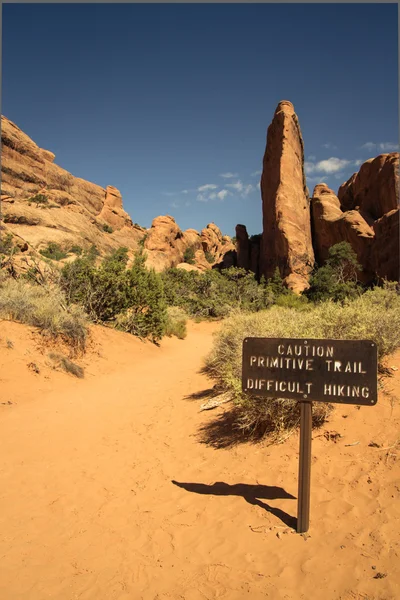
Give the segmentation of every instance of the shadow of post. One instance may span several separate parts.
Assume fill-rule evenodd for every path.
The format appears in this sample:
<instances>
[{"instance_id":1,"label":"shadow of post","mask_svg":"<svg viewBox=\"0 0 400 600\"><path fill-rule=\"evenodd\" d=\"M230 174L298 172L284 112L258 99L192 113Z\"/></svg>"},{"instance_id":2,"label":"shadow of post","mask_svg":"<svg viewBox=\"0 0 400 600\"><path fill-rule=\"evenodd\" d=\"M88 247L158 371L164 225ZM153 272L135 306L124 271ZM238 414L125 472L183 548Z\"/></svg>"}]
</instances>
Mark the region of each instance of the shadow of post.
<instances>
[{"instance_id":1,"label":"shadow of post","mask_svg":"<svg viewBox=\"0 0 400 600\"><path fill-rule=\"evenodd\" d=\"M216 482L212 485L197 483L185 483L172 480L173 484L189 492L206 495L231 496L242 496L244 500L250 504L258 506L277 517L287 526L296 530L297 519L280 509L271 506L266 503L261 501L260 498L264 500L285 499L295 499L295 497L287 492L282 487L261 485L239 484L235 484L231 485L224 482Z\"/></svg>"}]
</instances>

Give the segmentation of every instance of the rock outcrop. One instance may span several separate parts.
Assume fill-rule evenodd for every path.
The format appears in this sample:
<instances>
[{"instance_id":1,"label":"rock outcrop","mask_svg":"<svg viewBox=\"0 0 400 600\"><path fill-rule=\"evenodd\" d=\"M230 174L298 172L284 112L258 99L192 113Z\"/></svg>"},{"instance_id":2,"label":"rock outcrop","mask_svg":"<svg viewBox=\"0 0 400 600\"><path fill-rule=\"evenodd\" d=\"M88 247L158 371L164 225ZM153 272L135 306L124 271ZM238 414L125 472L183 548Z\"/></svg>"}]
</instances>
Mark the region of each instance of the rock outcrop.
<instances>
[{"instance_id":1,"label":"rock outcrop","mask_svg":"<svg viewBox=\"0 0 400 600\"><path fill-rule=\"evenodd\" d=\"M128 247L131 257L143 245L148 255L147 265L159 271L182 263L186 249L192 248L195 255L195 267L202 270L210 269L215 264L224 264L230 260L229 255L235 249L229 237L223 235L216 225L210 224L200 233L192 229L182 232L172 217L166 216L155 217L149 230L134 224L123 208L122 196L118 189L110 185L105 188L72 175L54 163L55 156L52 152L42 149L10 120L2 116L2 188L1 193L3 226L27 250L36 252L46 247L50 241L58 243L64 251L76 245L85 248L95 245L102 255L122 246Z\"/></svg>"},{"instance_id":2,"label":"rock outcrop","mask_svg":"<svg viewBox=\"0 0 400 600\"><path fill-rule=\"evenodd\" d=\"M387 213L398 208L399 198L399 153L392 153L388 154L382 154L363 163L360 168L358 173L354 173L351 178L340 186L338 193L338 197L343 211L357 209L368 220L377 220Z\"/></svg>"},{"instance_id":3,"label":"rock outcrop","mask_svg":"<svg viewBox=\"0 0 400 600\"><path fill-rule=\"evenodd\" d=\"M263 218L263 232L260 261L260 271L267 278L271 278L277 266L287 286L295 291L300 292L308 287L308 280L314 261L314 254L312 245L310 219L310 206L304 171L304 161L303 142L299 122L292 103L283 100L278 105L267 133L267 143L263 161L263 170L261 180L261 187Z\"/></svg>"},{"instance_id":4,"label":"rock outcrop","mask_svg":"<svg viewBox=\"0 0 400 600\"><path fill-rule=\"evenodd\" d=\"M54 163L55 155L47 150L43 150L11 121L2 116L1 126L2 154L2 187L1 191L3 223L9 231L25 240L31 250L37 251L47 246L49 242L55 242L65 249L75 245L83 248L95 245L102 254L125 245L133 252L139 248L138 243L145 233L145 229L133 224L128 214L123 210L121 194L116 188L108 185L107 189L74 176Z\"/></svg>"},{"instance_id":5,"label":"rock outcrop","mask_svg":"<svg viewBox=\"0 0 400 600\"><path fill-rule=\"evenodd\" d=\"M359 279L368 283L373 277L370 261L371 251L375 235L373 230L357 210L341 211L339 199L331 189L325 184L319 184L315 187L311 203L312 224L315 255L317 265L322 265L328 257L329 248L336 243L343 241L350 243L363 269L359 274Z\"/></svg>"},{"instance_id":6,"label":"rock outcrop","mask_svg":"<svg viewBox=\"0 0 400 600\"><path fill-rule=\"evenodd\" d=\"M193 250L195 267L204 271L219 263L223 263L225 255L235 248L227 235L223 236L217 225L210 223L200 233L193 229L181 231L174 218L168 215L156 217L153 221L152 225L145 238L144 247L147 254L146 264L157 271L161 271L166 268L180 266L184 263L185 252L190 248Z\"/></svg>"},{"instance_id":7,"label":"rock outcrop","mask_svg":"<svg viewBox=\"0 0 400 600\"><path fill-rule=\"evenodd\" d=\"M325 184L316 185L312 200L313 233L316 257L319 264L326 259L329 247L341 241L348 241L356 253L362 268L359 278L363 283L370 283L381 279L399 280L400 270L399 258L400 254L399 223L399 152L381 155L364 163L358 173L354 173L349 180L340 186L337 197Z\"/></svg>"}]
</instances>

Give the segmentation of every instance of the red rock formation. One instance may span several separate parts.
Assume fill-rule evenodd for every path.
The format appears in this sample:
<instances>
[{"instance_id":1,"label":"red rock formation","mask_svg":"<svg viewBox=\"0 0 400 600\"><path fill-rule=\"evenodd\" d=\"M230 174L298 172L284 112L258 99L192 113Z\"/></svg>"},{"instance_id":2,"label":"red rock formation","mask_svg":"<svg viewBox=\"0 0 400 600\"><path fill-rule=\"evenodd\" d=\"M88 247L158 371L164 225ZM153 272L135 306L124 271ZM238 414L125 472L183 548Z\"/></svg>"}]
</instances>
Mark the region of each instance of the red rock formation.
<instances>
[{"instance_id":1,"label":"red rock formation","mask_svg":"<svg viewBox=\"0 0 400 600\"><path fill-rule=\"evenodd\" d=\"M339 200L333 191L325 184L319 184L315 187L311 203L312 224L315 255L317 263L321 266L328 257L329 248L338 242L347 241L352 246L363 269L359 274L359 280L369 283L374 277L374 273L371 267L370 258L374 240L374 231L357 210L342 212Z\"/></svg>"},{"instance_id":2,"label":"red rock formation","mask_svg":"<svg viewBox=\"0 0 400 600\"><path fill-rule=\"evenodd\" d=\"M400 249L399 208L388 212L374 223L373 227L375 234L375 242L371 258L372 268L374 269L379 280L400 281Z\"/></svg>"},{"instance_id":3,"label":"red rock formation","mask_svg":"<svg viewBox=\"0 0 400 600\"><path fill-rule=\"evenodd\" d=\"M266 150L264 155L261 188L263 212L263 232L261 258L261 273L270 278L278 266L287 286L298 292L307 288L309 276L314 262L314 255L311 236L309 198L307 192L303 166L304 162L303 141L297 116L291 103L283 100L278 106L271 124L268 129Z\"/></svg>"},{"instance_id":4,"label":"red rock formation","mask_svg":"<svg viewBox=\"0 0 400 600\"><path fill-rule=\"evenodd\" d=\"M12 122L8 119L2 116L1 120L2 160L2 197L8 196L12 201L3 204L3 219L10 231L22 237L34 251L46 247L49 242L55 242L66 248L76 244L85 247L94 244L102 252L108 252L121 246L126 246L134 252L138 247L138 242L144 235L144 229L133 225L129 215L123 210L121 195L117 189L110 186L105 189L97 185L75 177L54 163L55 155L51 152L42 149ZM30 199L38 194L46 197L48 202L37 204ZM113 234L103 230L104 224L112 226Z\"/></svg>"},{"instance_id":5,"label":"red rock formation","mask_svg":"<svg viewBox=\"0 0 400 600\"><path fill-rule=\"evenodd\" d=\"M190 229L182 232L172 216L161 216L155 218L143 244L147 254L146 264L158 271L171 267L175 267L183 263L185 251L189 248L193 248L195 256L195 266L202 271L209 269L215 264L223 262L225 254L234 248L229 238L222 236L221 232L215 224L211 223L199 234L196 230ZM214 261L210 263L206 257L206 252L208 257Z\"/></svg>"},{"instance_id":6,"label":"red rock formation","mask_svg":"<svg viewBox=\"0 0 400 600\"><path fill-rule=\"evenodd\" d=\"M342 210L349 210L357 208L364 217L368 220L376 220L380 218L385 214L398 207L399 199L399 153L392 153L388 154L383 154L368 160L362 164L358 173L354 173L350 179L339 187L338 196Z\"/></svg>"},{"instance_id":7,"label":"red rock formation","mask_svg":"<svg viewBox=\"0 0 400 600\"><path fill-rule=\"evenodd\" d=\"M237 267L249 270L250 268L250 246L248 233L245 225L239 224L235 227L236 239Z\"/></svg>"}]
</instances>

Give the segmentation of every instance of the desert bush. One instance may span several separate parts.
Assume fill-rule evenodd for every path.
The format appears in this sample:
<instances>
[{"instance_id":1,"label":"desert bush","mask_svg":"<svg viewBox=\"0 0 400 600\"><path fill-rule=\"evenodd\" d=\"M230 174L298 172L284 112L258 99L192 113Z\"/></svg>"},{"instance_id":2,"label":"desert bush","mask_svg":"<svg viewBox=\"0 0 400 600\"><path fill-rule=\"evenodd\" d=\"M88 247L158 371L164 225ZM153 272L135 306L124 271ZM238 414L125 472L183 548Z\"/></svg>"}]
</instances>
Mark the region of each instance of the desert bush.
<instances>
[{"instance_id":1,"label":"desert bush","mask_svg":"<svg viewBox=\"0 0 400 600\"><path fill-rule=\"evenodd\" d=\"M205 253L205 257L207 261L209 264L213 264L215 263L215 259L211 252L210 251L206 251Z\"/></svg>"},{"instance_id":2,"label":"desert bush","mask_svg":"<svg viewBox=\"0 0 400 600\"><path fill-rule=\"evenodd\" d=\"M1 233L0 244L0 254L2 254L9 255L12 251L14 247L13 242L13 237L11 233L7 232L5 235Z\"/></svg>"},{"instance_id":3,"label":"desert bush","mask_svg":"<svg viewBox=\"0 0 400 600\"><path fill-rule=\"evenodd\" d=\"M342 302L347 299L356 297L363 291L361 286L357 282L357 274L361 269L361 265L357 262L357 257L351 246L348 242L341 242L334 245L329 249L328 258L323 266L315 270L310 279L310 288L304 292L304 296L315 302L325 301L329 299L338 302Z\"/></svg>"},{"instance_id":4,"label":"desert bush","mask_svg":"<svg viewBox=\"0 0 400 600\"><path fill-rule=\"evenodd\" d=\"M220 271L212 269L202 273L194 271L188 272L177 268L168 269L162 274L167 305L182 307L191 317L205 319L226 317L232 310L239 308L246 311L257 311L270 305L273 299L265 284L258 284L253 273L234 267Z\"/></svg>"},{"instance_id":5,"label":"desert bush","mask_svg":"<svg viewBox=\"0 0 400 600\"><path fill-rule=\"evenodd\" d=\"M93 320L99 322L107 322L113 324L118 328L143 338L147 337L156 342L163 337L166 317L166 306L164 298L162 281L160 275L151 270L147 270L145 266L145 257L141 254L137 254L131 267L127 270L128 248L119 248L104 259L100 265L96 267L92 256L86 254L65 266L62 270L60 284L69 303L80 303Z\"/></svg>"},{"instance_id":6,"label":"desert bush","mask_svg":"<svg viewBox=\"0 0 400 600\"><path fill-rule=\"evenodd\" d=\"M70 247L69 252L75 254L79 256L82 255L83 251L83 249L82 247L77 245L74 245Z\"/></svg>"},{"instance_id":7,"label":"desert bush","mask_svg":"<svg viewBox=\"0 0 400 600\"><path fill-rule=\"evenodd\" d=\"M58 261L63 259L67 257L67 253L63 250L59 244L55 242L49 242L46 248L39 251L42 256L49 259Z\"/></svg>"},{"instance_id":8,"label":"desert bush","mask_svg":"<svg viewBox=\"0 0 400 600\"><path fill-rule=\"evenodd\" d=\"M47 196L43 194L40 193L33 196L28 199L28 202L33 202L37 204L43 204L41 205L48 204L49 200Z\"/></svg>"},{"instance_id":9,"label":"desert bush","mask_svg":"<svg viewBox=\"0 0 400 600\"><path fill-rule=\"evenodd\" d=\"M54 337L60 337L77 350L84 350L87 334L87 318L81 307L73 306L66 307L65 298L61 291L55 287L42 287L38 285L33 285L21 279L18 280L7 278L0 281L0 316L5 319L12 320L38 327L42 331Z\"/></svg>"},{"instance_id":10,"label":"desert bush","mask_svg":"<svg viewBox=\"0 0 400 600\"><path fill-rule=\"evenodd\" d=\"M105 223L104 222L102 229L103 227L103 231L111 234L112 232L113 234L113 230L111 226Z\"/></svg>"},{"instance_id":11,"label":"desert bush","mask_svg":"<svg viewBox=\"0 0 400 600\"><path fill-rule=\"evenodd\" d=\"M311 338L322 339L371 339L377 344L379 361L400 346L400 291L393 285L371 290L353 300L346 300L343 305L330 301L314 305L310 304L307 312L276 306L256 314L235 314L226 320L216 337L213 348L206 360L205 369L210 376L217 380L222 389L229 391L238 408L238 425L248 432L267 433L276 441L291 433L297 425L298 418L295 401L284 399L255 398L248 394L243 394L241 390L242 344L245 337ZM314 403L313 412L314 425L320 424L326 417L330 409L326 403Z\"/></svg>"},{"instance_id":12,"label":"desert bush","mask_svg":"<svg viewBox=\"0 0 400 600\"><path fill-rule=\"evenodd\" d=\"M49 358L54 361L57 365L59 367L66 372L73 375L78 378L84 378L84 369L80 366L74 363L69 359L62 354L54 353L49 353Z\"/></svg>"},{"instance_id":13,"label":"desert bush","mask_svg":"<svg viewBox=\"0 0 400 600\"><path fill-rule=\"evenodd\" d=\"M175 306L171 306L167 308L167 314L165 330L165 335L170 337L175 336L181 339L186 338L187 332L187 322L188 316L183 309Z\"/></svg>"},{"instance_id":14,"label":"desert bush","mask_svg":"<svg viewBox=\"0 0 400 600\"><path fill-rule=\"evenodd\" d=\"M194 264L195 262L195 251L194 247L189 247L184 251L183 261L188 264Z\"/></svg>"}]
</instances>

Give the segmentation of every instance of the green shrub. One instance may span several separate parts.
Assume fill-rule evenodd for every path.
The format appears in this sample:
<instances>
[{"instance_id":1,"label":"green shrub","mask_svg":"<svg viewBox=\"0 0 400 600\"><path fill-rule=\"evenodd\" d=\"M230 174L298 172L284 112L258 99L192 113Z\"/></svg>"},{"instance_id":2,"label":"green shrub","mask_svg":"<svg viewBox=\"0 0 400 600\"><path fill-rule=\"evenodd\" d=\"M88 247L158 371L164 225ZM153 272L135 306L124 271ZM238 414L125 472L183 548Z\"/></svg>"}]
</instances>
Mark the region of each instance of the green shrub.
<instances>
[{"instance_id":1,"label":"green shrub","mask_svg":"<svg viewBox=\"0 0 400 600\"><path fill-rule=\"evenodd\" d=\"M41 255L49 259L58 261L63 259L67 257L67 253L60 247L60 245L54 242L49 242L47 248L43 249L39 251Z\"/></svg>"},{"instance_id":2,"label":"green shrub","mask_svg":"<svg viewBox=\"0 0 400 600\"><path fill-rule=\"evenodd\" d=\"M74 245L70 247L69 252L72 253L73 253L79 256L82 255L83 251L83 249L82 247L77 245Z\"/></svg>"},{"instance_id":3,"label":"green shrub","mask_svg":"<svg viewBox=\"0 0 400 600\"><path fill-rule=\"evenodd\" d=\"M60 337L77 350L84 350L87 334L87 318L82 309L76 306L66 307L65 297L57 287L44 287L29 284L27 281L8 278L0 281L0 316L5 319L12 320L31 325L54 337Z\"/></svg>"},{"instance_id":4,"label":"green shrub","mask_svg":"<svg viewBox=\"0 0 400 600\"><path fill-rule=\"evenodd\" d=\"M188 264L194 264L195 262L195 250L193 247L189 247L185 250L184 254L183 261Z\"/></svg>"},{"instance_id":5,"label":"green shrub","mask_svg":"<svg viewBox=\"0 0 400 600\"><path fill-rule=\"evenodd\" d=\"M144 248L144 246L145 242L148 237L149 233L146 233L139 241L138 243L140 248Z\"/></svg>"},{"instance_id":6,"label":"green shrub","mask_svg":"<svg viewBox=\"0 0 400 600\"><path fill-rule=\"evenodd\" d=\"M400 294L394 285L368 291L354 300L346 300L343 305L331 301L309 306L307 311L303 311L275 306L268 310L252 314L236 314L226 320L216 338L213 349L206 360L206 372L218 381L219 386L230 393L238 408L238 424L248 432L268 433L274 442L289 434L298 425L298 414L295 410L296 401L283 399L257 398L241 392L242 344L244 337L312 338L321 339L371 339L377 344L379 361L400 346ZM314 425L322 423L329 411L329 405L322 403L313 403Z\"/></svg>"},{"instance_id":7,"label":"green shrub","mask_svg":"<svg viewBox=\"0 0 400 600\"><path fill-rule=\"evenodd\" d=\"M187 315L184 310L178 307L171 306L167 308L167 315L165 331L165 335L170 337L175 336L181 339L186 338L187 332Z\"/></svg>"},{"instance_id":8,"label":"green shrub","mask_svg":"<svg viewBox=\"0 0 400 600\"><path fill-rule=\"evenodd\" d=\"M49 353L49 357L58 364L56 365L66 372L73 375L78 378L84 378L84 369L78 365L74 363L62 354L54 353Z\"/></svg>"},{"instance_id":9,"label":"green shrub","mask_svg":"<svg viewBox=\"0 0 400 600\"><path fill-rule=\"evenodd\" d=\"M210 253L212 252L206 251L205 253L205 257L208 263L212 264L215 263L215 257Z\"/></svg>"},{"instance_id":10,"label":"green shrub","mask_svg":"<svg viewBox=\"0 0 400 600\"><path fill-rule=\"evenodd\" d=\"M357 262L357 257L351 246L348 242L342 242L332 246L329 250L329 255L325 265L315 270L310 280L310 288L304 292L304 295L314 302L319 302L331 299L336 302L343 302L345 299L354 298L362 292L362 288L357 284L357 274L361 269L361 265Z\"/></svg>"},{"instance_id":11,"label":"green shrub","mask_svg":"<svg viewBox=\"0 0 400 600\"><path fill-rule=\"evenodd\" d=\"M220 272L214 269L202 273L195 271L188 272L182 269L173 268L165 270L162 274L166 299L168 305L181 307L192 317L196 319L222 318L228 315L231 311L239 308L246 311L258 311L270 305L274 301L264 283L259 285L256 280L254 274L238 268L232 267Z\"/></svg>"},{"instance_id":12,"label":"green shrub","mask_svg":"<svg viewBox=\"0 0 400 600\"><path fill-rule=\"evenodd\" d=\"M1 235L0 244L0 254L6 254L6 255L10 254L14 247L13 244L13 238L12 234L8 232L4 236L3 234Z\"/></svg>"},{"instance_id":13,"label":"green shrub","mask_svg":"<svg viewBox=\"0 0 400 600\"><path fill-rule=\"evenodd\" d=\"M48 204L49 200L48 197L43 194L37 194L27 200L29 201L27 202L33 202L37 204Z\"/></svg>"},{"instance_id":14,"label":"green shrub","mask_svg":"<svg viewBox=\"0 0 400 600\"><path fill-rule=\"evenodd\" d=\"M128 248L119 248L104 259L99 267L95 266L93 259L89 256L84 256L67 265L62 269L60 284L65 293L68 302L82 304L89 315L94 321L111 323L123 330L143 338L147 337L156 342L161 339L164 332L166 316L166 307L161 276L152 270L147 270L145 266L145 257L141 254L137 254L130 269L126 269Z\"/></svg>"},{"instance_id":15,"label":"green shrub","mask_svg":"<svg viewBox=\"0 0 400 600\"><path fill-rule=\"evenodd\" d=\"M111 233L109 234L113 233L113 230L111 226L105 223L104 223L102 228L104 232Z\"/></svg>"}]
</instances>

